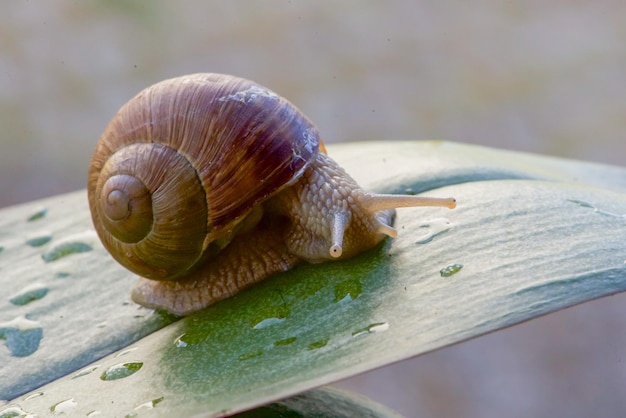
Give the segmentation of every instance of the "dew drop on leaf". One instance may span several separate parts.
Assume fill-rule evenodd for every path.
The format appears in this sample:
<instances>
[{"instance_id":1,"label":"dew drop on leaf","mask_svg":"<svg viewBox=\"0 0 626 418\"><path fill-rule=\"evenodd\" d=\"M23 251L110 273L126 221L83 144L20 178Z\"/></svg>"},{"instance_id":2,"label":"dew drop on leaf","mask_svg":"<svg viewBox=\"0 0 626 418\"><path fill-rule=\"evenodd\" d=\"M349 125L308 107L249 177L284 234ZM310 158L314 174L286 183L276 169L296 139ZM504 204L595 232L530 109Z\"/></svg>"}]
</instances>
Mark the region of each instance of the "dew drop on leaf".
<instances>
[{"instance_id":1,"label":"dew drop on leaf","mask_svg":"<svg viewBox=\"0 0 626 418\"><path fill-rule=\"evenodd\" d=\"M38 235L40 236L35 236L26 240L26 244L32 247L39 247L44 245L49 242L52 238L52 236L50 235Z\"/></svg>"},{"instance_id":2,"label":"dew drop on leaf","mask_svg":"<svg viewBox=\"0 0 626 418\"><path fill-rule=\"evenodd\" d=\"M110 367L102 373L101 377L100 375L101 380L109 381L116 380L130 376L140 370L143 366L143 362L129 362L115 365Z\"/></svg>"},{"instance_id":3,"label":"dew drop on leaf","mask_svg":"<svg viewBox=\"0 0 626 418\"><path fill-rule=\"evenodd\" d=\"M455 263L447 266L440 270L440 273L441 277L449 277L455 274L463 268L463 264L457 263Z\"/></svg>"},{"instance_id":4,"label":"dew drop on leaf","mask_svg":"<svg viewBox=\"0 0 626 418\"><path fill-rule=\"evenodd\" d=\"M75 408L78 404L74 401L73 397L69 399L65 400L58 403L50 407L50 411L55 415L68 414L70 414L73 408Z\"/></svg>"},{"instance_id":5,"label":"dew drop on leaf","mask_svg":"<svg viewBox=\"0 0 626 418\"><path fill-rule=\"evenodd\" d=\"M47 208L41 208L27 218L27 222L32 222L43 218L47 213Z\"/></svg>"},{"instance_id":6,"label":"dew drop on leaf","mask_svg":"<svg viewBox=\"0 0 626 418\"><path fill-rule=\"evenodd\" d=\"M13 305L22 306L37 300L41 299L46 296L49 290L45 285L34 283L25 287L15 295L10 298L9 300Z\"/></svg>"}]
</instances>

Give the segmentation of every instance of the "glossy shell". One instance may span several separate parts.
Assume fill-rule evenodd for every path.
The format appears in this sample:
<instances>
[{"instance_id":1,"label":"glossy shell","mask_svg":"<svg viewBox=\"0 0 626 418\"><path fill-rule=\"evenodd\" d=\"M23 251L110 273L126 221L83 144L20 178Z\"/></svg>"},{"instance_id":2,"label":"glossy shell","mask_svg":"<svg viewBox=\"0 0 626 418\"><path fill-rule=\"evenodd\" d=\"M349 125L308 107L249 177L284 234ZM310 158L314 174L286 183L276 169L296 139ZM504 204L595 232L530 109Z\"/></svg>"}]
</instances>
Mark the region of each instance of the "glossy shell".
<instances>
[{"instance_id":1,"label":"glossy shell","mask_svg":"<svg viewBox=\"0 0 626 418\"><path fill-rule=\"evenodd\" d=\"M205 259L216 253L233 239L239 223L259 204L294 181L318 152L320 141L316 128L297 108L280 96L248 80L220 74L196 74L163 81L142 91L118 111L99 140L90 167L88 185L89 202L95 227L104 245L118 262L141 276L154 279L169 280L186 275Z\"/></svg>"}]
</instances>

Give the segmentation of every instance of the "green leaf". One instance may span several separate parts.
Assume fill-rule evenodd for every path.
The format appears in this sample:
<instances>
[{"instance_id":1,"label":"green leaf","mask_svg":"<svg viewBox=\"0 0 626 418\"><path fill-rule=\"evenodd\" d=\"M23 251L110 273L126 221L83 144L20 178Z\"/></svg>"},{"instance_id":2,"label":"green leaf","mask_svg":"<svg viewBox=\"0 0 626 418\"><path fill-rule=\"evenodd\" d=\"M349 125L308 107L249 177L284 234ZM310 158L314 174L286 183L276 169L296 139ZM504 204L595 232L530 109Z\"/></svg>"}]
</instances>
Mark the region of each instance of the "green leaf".
<instances>
[{"instance_id":1,"label":"green leaf","mask_svg":"<svg viewBox=\"0 0 626 418\"><path fill-rule=\"evenodd\" d=\"M55 405L85 415L94 410L122 416L150 407L161 415L229 414L266 404L369 370L490 332L572 305L626 289L626 169L443 142L404 142L335 145L329 151L364 187L376 191L418 193L429 190L428 195L457 198L458 206L454 211L438 208L399 209L395 224L400 236L350 260L316 265L303 264L194 315L178 321L132 304L128 297L133 278L107 255L91 231L84 191L3 210L0 215L0 283L7 297L0 301L0 336L8 346L7 329L40 328L43 336L31 353L20 358L6 349L0 350L0 395L28 412L44 415ZM69 242L84 243L94 250L71 254L45 264L41 254ZM13 305L10 300L34 287L48 289L44 296L24 305ZM25 237L38 235L40 228L55 238L38 249L25 244ZM134 372L112 381L101 379L108 371L123 368ZM46 207L46 217L29 223L27 215ZM442 277L446 267L457 272Z\"/></svg>"},{"instance_id":2,"label":"green leaf","mask_svg":"<svg viewBox=\"0 0 626 418\"><path fill-rule=\"evenodd\" d=\"M400 418L397 414L367 399L332 388L323 388L313 390L249 411L238 414L238 418L300 418L304 417L327 418L350 418L354 417L365 418Z\"/></svg>"}]
</instances>

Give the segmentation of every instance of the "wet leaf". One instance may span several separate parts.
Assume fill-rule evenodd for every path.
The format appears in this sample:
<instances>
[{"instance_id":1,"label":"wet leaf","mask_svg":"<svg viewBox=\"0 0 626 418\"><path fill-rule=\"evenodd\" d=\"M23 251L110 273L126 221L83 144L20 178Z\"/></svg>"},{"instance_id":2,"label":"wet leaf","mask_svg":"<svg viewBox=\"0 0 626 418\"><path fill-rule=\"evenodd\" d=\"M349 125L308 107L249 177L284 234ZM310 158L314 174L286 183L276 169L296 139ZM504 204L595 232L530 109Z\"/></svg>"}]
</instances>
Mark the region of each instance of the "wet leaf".
<instances>
[{"instance_id":1,"label":"wet leaf","mask_svg":"<svg viewBox=\"0 0 626 418\"><path fill-rule=\"evenodd\" d=\"M319 265L301 265L192 316L165 325L173 320L127 302L133 279L95 243L93 250L44 264L40 250L26 245L22 237L44 227L55 237L65 237L90 227L84 192L68 195L0 211L1 281L7 295L17 294L31 281L52 289L44 297L21 307L0 300L0 322L8 322L22 315L41 324L44 334L39 348L27 357L15 358L5 350L0 353L1 374L10 378L0 383L0 395L26 411L43 415L54 405L71 399L72 411L84 415L97 410L124 416L149 403L160 415L229 414L283 399L349 376L458 342L582 302L626 290L626 169L443 142L342 144L330 148L330 153L366 188L383 192L428 191L427 195L457 197L458 209L422 208L399 210L395 224L400 236L350 260ZM133 373L113 381L102 381L100 374L117 364L143 364ZM48 209L46 217L34 223L16 222L42 205ZM460 264L455 273L442 279L442 270ZM44 394L24 400L27 390ZM22 277L22 284L15 285L15 277Z\"/></svg>"}]
</instances>

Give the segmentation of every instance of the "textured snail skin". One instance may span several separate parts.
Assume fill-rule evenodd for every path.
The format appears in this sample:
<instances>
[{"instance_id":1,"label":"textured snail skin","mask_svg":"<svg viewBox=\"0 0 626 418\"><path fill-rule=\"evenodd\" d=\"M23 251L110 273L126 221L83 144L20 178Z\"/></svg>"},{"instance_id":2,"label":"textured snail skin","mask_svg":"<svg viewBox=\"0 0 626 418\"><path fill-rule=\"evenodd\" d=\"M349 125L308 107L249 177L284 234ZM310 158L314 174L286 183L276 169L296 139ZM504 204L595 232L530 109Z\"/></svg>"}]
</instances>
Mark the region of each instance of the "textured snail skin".
<instances>
[{"instance_id":1,"label":"textured snail skin","mask_svg":"<svg viewBox=\"0 0 626 418\"><path fill-rule=\"evenodd\" d=\"M347 258L373 247L386 236L376 230L381 223L389 224L393 215L393 209L370 213L359 205L357 199L367 194L329 157L320 153L295 184L280 192L265 204L266 221L253 230L240 236L223 249L219 256L207 263L189 279L164 282L142 279L133 290L132 297L134 301L148 307L163 308L179 315L186 315L235 294L240 290L273 274L288 270L303 260L313 263L342 258ZM351 225L345 230L342 255L336 257L331 256L329 250L332 239L332 229L329 224L334 213L342 213Z\"/></svg>"},{"instance_id":2,"label":"textured snail skin","mask_svg":"<svg viewBox=\"0 0 626 418\"><path fill-rule=\"evenodd\" d=\"M186 315L210 305L276 273L290 269L301 261L314 263L351 257L374 246L387 236L395 237L397 232L390 226L395 207L418 206L455 206L455 200L396 195L378 195L363 191L350 176L326 154L316 128L295 106L276 94L250 81L232 76L208 73L191 75L163 81L147 88L121 108L109 124L97 144L89 171L88 194L94 226L104 246L118 262L142 277L132 293L133 300L145 306L166 310L178 315Z\"/></svg>"}]
</instances>

